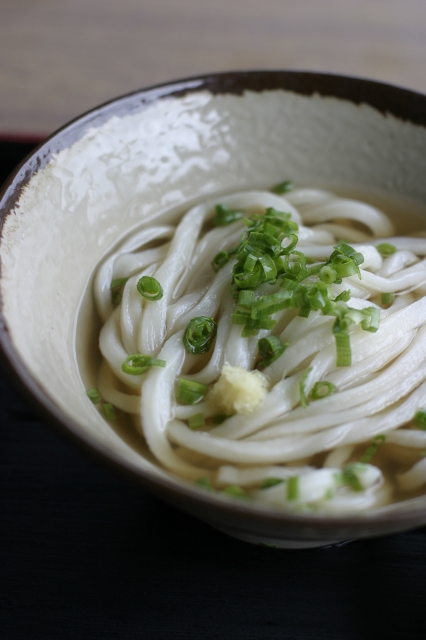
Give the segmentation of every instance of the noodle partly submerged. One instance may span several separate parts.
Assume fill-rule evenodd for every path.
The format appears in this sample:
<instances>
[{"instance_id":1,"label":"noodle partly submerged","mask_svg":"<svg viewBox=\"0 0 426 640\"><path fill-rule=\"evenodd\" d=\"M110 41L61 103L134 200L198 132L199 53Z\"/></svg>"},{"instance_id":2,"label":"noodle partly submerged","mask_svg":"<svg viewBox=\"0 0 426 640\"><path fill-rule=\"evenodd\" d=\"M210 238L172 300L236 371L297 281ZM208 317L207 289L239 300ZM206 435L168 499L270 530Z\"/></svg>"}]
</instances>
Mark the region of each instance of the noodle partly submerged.
<instances>
[{"instance_id":1,"label":"noodle partly submerged","mask_svg":"<svg viewBox=\"0 0 426 640\"><path fill-rule=\"evenodd\" d=\"M281 195L265 191L241 192L197 205L185 213L175 227L149 224L117 249L98 269L93 292L101 321L100 348L103 358L98 377L98 390L105 402L130 415L159 464L169 471L210 491L289 509L330 513L362 512L421 493L426 483L426 411L426 237L395 237L393 225L385 213L368 204L318 189L300 188Z\"/></svg>"}]
</instances>

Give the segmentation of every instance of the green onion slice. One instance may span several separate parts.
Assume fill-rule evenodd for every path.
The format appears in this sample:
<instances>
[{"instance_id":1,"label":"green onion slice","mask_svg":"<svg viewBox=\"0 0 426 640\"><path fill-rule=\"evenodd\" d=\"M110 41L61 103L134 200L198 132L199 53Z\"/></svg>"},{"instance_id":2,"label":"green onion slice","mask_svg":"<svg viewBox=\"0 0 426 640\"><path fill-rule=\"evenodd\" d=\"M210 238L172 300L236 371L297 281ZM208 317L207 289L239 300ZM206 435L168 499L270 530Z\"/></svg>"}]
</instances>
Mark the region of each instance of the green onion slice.
<instances>
[{"instance_id":1,"label":"green onion slice","mask_svg":"<svg viewBox=\"0 0 426 640\"><path fill-rule=\"evenodd\" d=\"M384 305L390 305L394 302L395 298L395 293L381 293L381 303Z\"/></svg>"},{"instance_id":2,"label":"green onion slice","mask_svg":"<svg viewBox=\"0 0 426 640\"><path fill-rule=\"evenodd\" d=\"M225 226L230 224L237 220L241 219L244 215L243 212L236 210L230 210L226 205L218 204L215 209L215 216L213 220L214 226Z\"/></svg>"},{"instance_id":3,"label":"green onion slice","mask_svg":"<svg viewBox=\"0 0 426 640\"><path fill-rule=\"evenodd\" d=\"M151 366L155 366L166 367L166 361L150 357L151 356L140 354L132 354L127 357L125 361L122 365L122 371L127 374L136 376L141 375L147 371Z\"/></svg>"},{"instance_id":4,"label":"green onion slice","mask_svg":"<svg viewBox=\"0 0 426 640\"><path fill-rule=\"evenodd\" d=\"M385 440L385 435L377 435L371 442L361 457L360 460L361 463L369 463L370 461L376 453L379 447Z\"/></svg>"},{"instance_id":5,"label":"green onion slice","mask_svg":"<svg viewBox=\"0 0 426 640\"><path fill-rule=\"evenodd\" d=\"M95 404L100 402L101 400L101 396L97 388L93 388L88 390L87 389L86 393L90 400Z\"/></svg>"},{"instance_id":6,"label":"green onion slice","mask_svg":"<svg viewBox=\"0 0 426 640\"><path fill-rule=\"evenodd\" d=\"M377 244L376 248L380 255L384 258L388 257L394 254L397 250L397 248L393 245L389 243L382 243L378 245Z\"/></svg>"},{"instance_id":7,"label":"green onion slice","mask_svg":"<svg viewBox=\"0 0 426 640\"><path fill-rule=\"evenodd\" d=\"M139 279L137 285L137 289L141 296L151 301L157 301L163 297L163 290L161 285L155 278L148 276L144 276Z\"/></svg>"},{"instance_id":8,"label":"green onion slice","mask_svg":"<svg viewBox=\"0 0 426 640\"><path fill-rule=\"evenodd\" d=\"M222 424L225 421L229 418L232 417L233 414L227 414L223 413L225 414L217 414L212 417L212 420L213 424L218 425Z\"/></svg>"},{"instance_id":9,"label":"green onion slice","mask_svg":"<svg viewBox=\"0 0 426 640\"><path fill-rule=\"evenodd\" d=\"M126 278L121 278L113 280L110 287L112 291L113 291L122 287L126 284L129 279L128 277L124 277Z\"/></svg>"},{"instance_id":10,"label":"green onion slice","mask_svg":"<svg viewBox=\"0 0 426 640\"><path fill-rule=\"evenodd\" d=\"M414 425L418 428L424 430L426 430L426 410L421 408L416 412L416 413L413 420L414 420Z\"/></svg>"},{"instance_id":11,"label":"green onion slice","mask_svg":"<svg viewBox=\"0 0 426 640\"><path fill-rule=\"evenodd\" d=\"M356 468L359 467L359 463L353 463L346 465L343 469L342 477L343 479L343 483L350 486L353 491L362 491L363 488L355 472Z\"/></svg>"},{"instance_id":12,"label":"green onion slice","mask_svg":"<svg viewBox=\"0 0 426 640\"><path fill-rule=\"evenodd\" d=\"M300 396L301 404L303 407L307 407L309 403L306 396L305 387L305 383L307 378L312 370L312 367L308 367L305 371L299 384L299 392Z\"/></svg>"},{"instance_id":13,"label":"green onion slice","mask_svg":"<svg viewBox=\"0 0 426 640\"><path fill-rule=\"evenodd\" d=\"M202 400L208 390L208 386L198 382L191 380L180 378L178 382L176 393L176 399L180 404L187 405L194 405Z\"/></svg>"},{"instance_id":14,"label":"green onion slice","mask_svg":"<svg viewBox=\"0 0 426 640\"><path fill-rule=\"evenodd\" d=\"M334 393L336 389L335 385L327 381L320 381L315 384L310 393L309 398L311 400L317 400L328 397Z\"/></svg>"},{"instance_id":15,"label":"green onion slice","mask_svg":"<svg viewBox=\"0 0 426 640\"><path fill-rule=\"evenodd\" d=\"M293 501L298 499L299 493L299 477L297 476L292 476L288 479L287 484L287 498L289 501Z\"/></svg>"},{"instance_id":16,"label":"green onion slice","mask_svg":"<svg viewBox=\"0 0 426 640\"><path fill-rule=\"evenodd\" d=\"M240 486L236 485L231 485L223 489L222 493L226 494L227 495L239 498L246 498L247 494Z\"/></svg>"},{"instance_id":17,"label":"green onion slice","mask_svg":"<svg viewBox=\"0 0 426 640\"><path fill-rule=\"evenodd\" d=\"M111 296L112 302L115 307L119 305L122 299L122 294L121 290L130 278L126 277L125 278L121 278L113 280L110 287L111 289Z\"/></svg>"},{"instance_id":18,"label":"green onion slice","mask_svg":"<svg viewBox=\"0 0 426 640\"><path fill-rule=\"evenodd\" d=\"M350 339L349 335L347 331L343 331L335 332L333 328L333 332L335 333L336 351L336 364L338 367L347 366L351 366L351 350Z\"/></svg>"},{"instance_id":19,"label":"green onion slice","mask_svg":"<svg viewBox=\"0 0 426 640\"><path fill-rule=\"evenodd\" d=\"M114 405L106 403L108 404L103 404L103 408L105 415L107 419L112 421L116 419L116 414L115 410Z\"/></svg>"},{"instance_id":20,"label":"green onion slice","mask_svg":"<svg viewBox=\"0 0 426 640\"><path fill-rule=\"evenodd\" d=\"M194 415L190 417L188 421L189 427L191 430L195 430L203 428L205 425L205 420L204 415L203 413L199 413Z\"/></svg>"},{"instance_id":21,"label":"green onion slice","mask_svg":"<svg viewBox=\"0 0 426 640\"><path fill-rule=\"evenodd\" d=\"M294 184L290 181L287 180L280 183L276 185L271 189L273 193L279 194L283 194L292 191L294 188Z\"/></svg>"},{"instance_id":22,"label":"green onion slice","mask_svg":"<svg viewBox=\"0 0 426 640\"><path fill-rule=\"evenodd\" d=\"M289 343L282 345L279 339L275 336L271 335L270 337L261 338L258 342L258 348L260 355L262 359L257 365L258 369L263 369L279 358L286 349L288 347Z\"/></svg>"},{"instance_id":23,"label":"green onion slice","mask_svg":"<svg viewBox=\"0 0 426 640\"><path fill-rule=\"evenodd\" d=\"M197 479L194 484L197 486L209 491L213 492L214 488L209 479L210 478L204 477L200 477L202 478Z\"/></svg>"},{"instance_id":24,"label":"green onion slice","mask_svg":"<svg viewBox=\"0 0 426 640\"><path fill-rule=\"evenodd\" d=\"M319 276L320 280L326 284L332 284L337 278L338 277L335 269L334 269L330 266L326 265L321 268L319 272Z\"/></svg>"},{"instance_id":25,"label":"green onion slice","mask_svg":"<svg viewBox=\"0 0 426 640\"><path fill-rule=\"evenodd\" d=\"M191 319L184 332L183 341L185 347L188 352L194 354L203 354L209 351L216 336L217 330L217 325L213 318L205 316L201 316Z\"/></svg>"},{"instance_id":26,"label":"green onion slice","mask_svg":"<svg viewBox=\"0 0 426 640\"><path fill-rule=\"evenodd\" d=\"M217 273L224 265L228 263L230 258L230 254L226 251L222 250L214 257L211 263L212 268L215 273Z\"/></svg>"},{"instance_id":27,"label":"green onion slice","mask_svg":"<svg viewBox=\"0 0 426 640\"><path fill-rule=\"evenodd\" d=\"M267 489L282 483L285 481L281 478L277 478L271 477L272 478L268 478L264 479L261 485L261 489Z\"/></svg>"}]
</instances>

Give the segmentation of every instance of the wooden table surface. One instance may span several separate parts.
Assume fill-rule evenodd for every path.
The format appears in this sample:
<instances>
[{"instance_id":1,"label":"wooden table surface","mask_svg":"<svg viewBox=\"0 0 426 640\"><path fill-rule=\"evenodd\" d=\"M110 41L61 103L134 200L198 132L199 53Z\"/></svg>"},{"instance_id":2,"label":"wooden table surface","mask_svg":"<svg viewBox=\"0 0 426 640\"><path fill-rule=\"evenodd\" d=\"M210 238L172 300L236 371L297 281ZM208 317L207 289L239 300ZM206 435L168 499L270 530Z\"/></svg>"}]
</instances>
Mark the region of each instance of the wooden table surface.
<instances>
[{"instance_id":1,"label":"wooden table surface","mask_svg":"<svg viewBox=\"0 0 426 640\"><path fill-rule=\"evenodd\" d=\"M283 68L313 70L369 77L426 92L426 0L312 0L111 0L0 0L0 133L46 134L88 109L118 95L163 81L207 72L238 69Z\"/></svg>"}]
</instances>

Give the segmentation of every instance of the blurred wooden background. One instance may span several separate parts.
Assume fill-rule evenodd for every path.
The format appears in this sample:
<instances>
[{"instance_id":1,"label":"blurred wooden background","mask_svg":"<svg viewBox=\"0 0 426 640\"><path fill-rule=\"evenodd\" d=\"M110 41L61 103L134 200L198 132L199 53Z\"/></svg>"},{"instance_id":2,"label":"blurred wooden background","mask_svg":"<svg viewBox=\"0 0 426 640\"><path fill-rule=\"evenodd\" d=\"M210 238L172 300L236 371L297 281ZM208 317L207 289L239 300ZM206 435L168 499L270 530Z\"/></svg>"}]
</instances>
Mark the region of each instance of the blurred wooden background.
<instances>
[{"instance_id":1,"label":"blurred wooden background","mask_svg":"<svg viewBox=\"0 0 426 640\"><path fill-rule=\"evenodd\" d=\"M206 72L239 69L285 68L326 71L374 78L426 92L426 0L63 0L0 0L0 132L46 134L87 109L118 95L163 81Z\"/></svg>"}]
</instances>

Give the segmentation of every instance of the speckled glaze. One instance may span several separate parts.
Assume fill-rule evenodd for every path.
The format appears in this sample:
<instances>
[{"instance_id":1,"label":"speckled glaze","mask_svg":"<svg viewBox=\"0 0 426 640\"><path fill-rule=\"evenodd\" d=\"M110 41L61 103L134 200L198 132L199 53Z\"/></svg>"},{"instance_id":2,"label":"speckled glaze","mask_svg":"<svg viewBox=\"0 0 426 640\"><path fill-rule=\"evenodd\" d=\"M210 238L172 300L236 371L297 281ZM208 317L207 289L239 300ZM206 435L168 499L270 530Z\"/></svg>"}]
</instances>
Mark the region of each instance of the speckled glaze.
<instances>
[{"instance_id":1,"label":"speckled glaze","mask_svg":"<svg viewBox=\"0 0 426 640\"><path fill-rule=\"evenodd\" d=\"M161 210L165 220L174 216L179 207L218 192L266 187L290 176L294 182L376 188L426 201L426 98L411 92L366 81L313 74L282 72L248 72L196 78L136 93L100 107L60 130L33 153L9 180L2 192L0 343L4 359L18 381L45 415L93 452L128 472L158 496L240 539L283 546L304 547L328 544L332 541L398 531L426 523L426 499L419 498L363 516L330 519L315 515L291 515L276 510L206 494L172 477L135 452L105 423L86 397L76 359L76 312L93 268L120 238Z\"/></svg>"}]
</instances>

